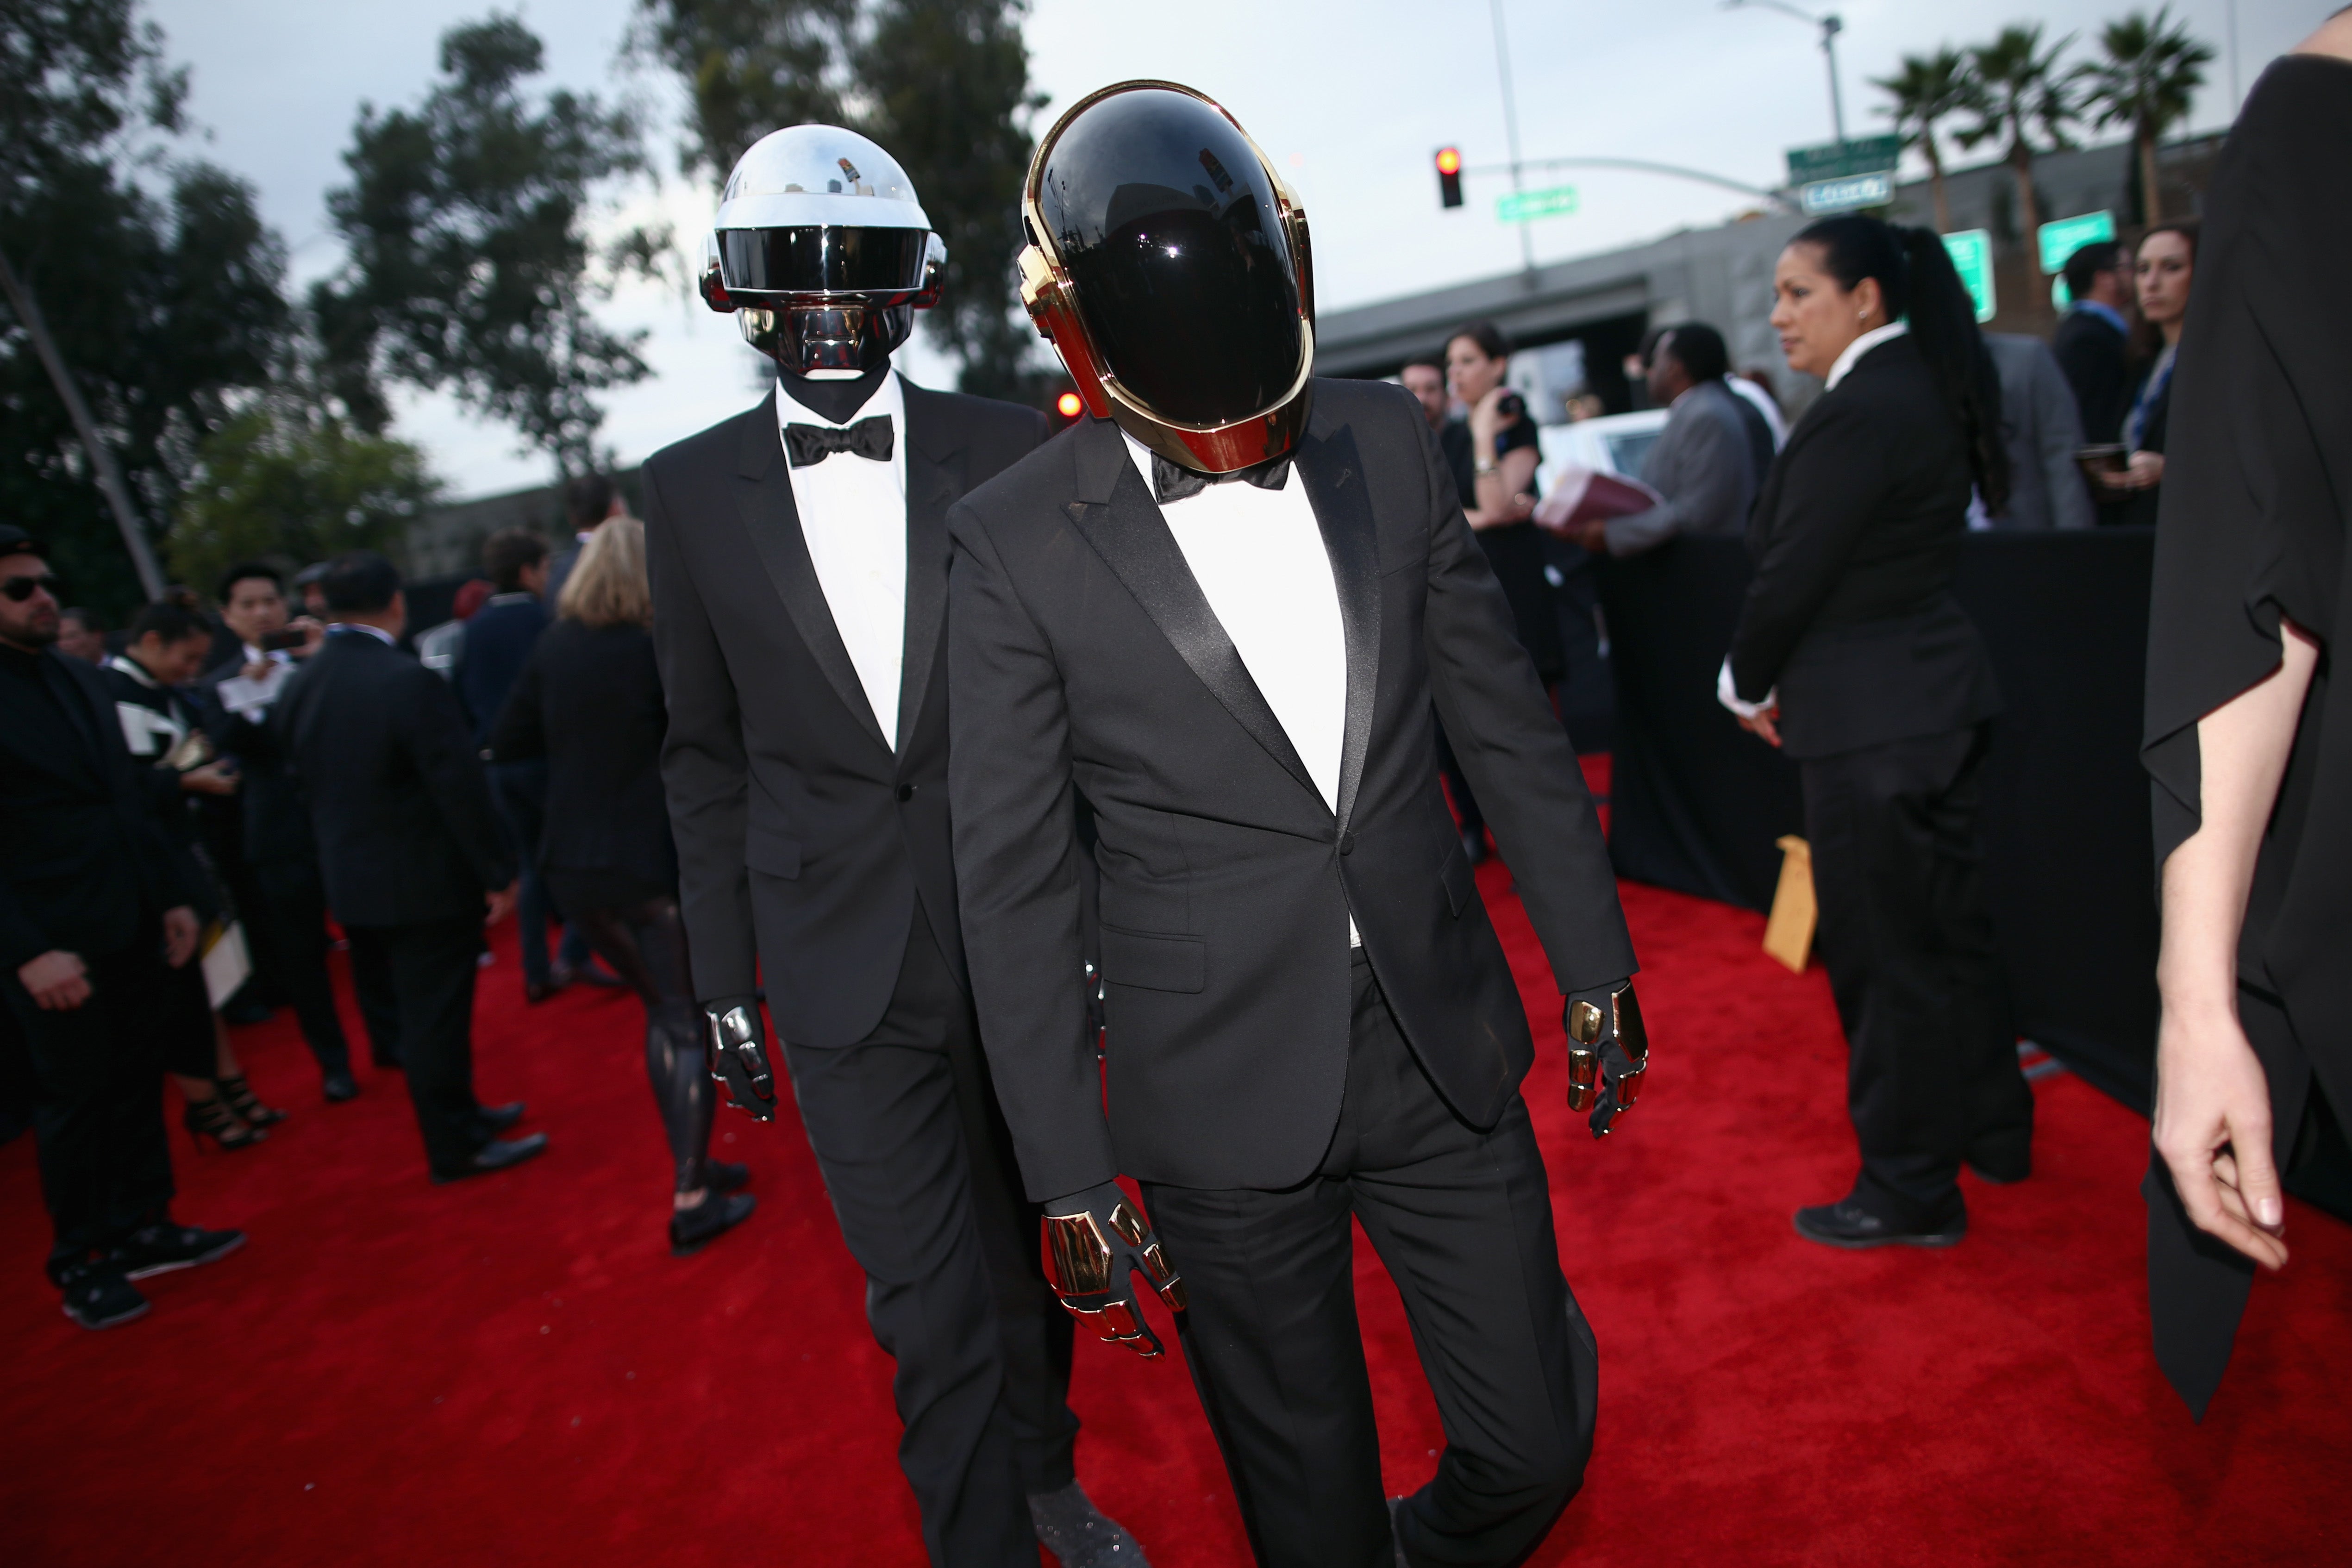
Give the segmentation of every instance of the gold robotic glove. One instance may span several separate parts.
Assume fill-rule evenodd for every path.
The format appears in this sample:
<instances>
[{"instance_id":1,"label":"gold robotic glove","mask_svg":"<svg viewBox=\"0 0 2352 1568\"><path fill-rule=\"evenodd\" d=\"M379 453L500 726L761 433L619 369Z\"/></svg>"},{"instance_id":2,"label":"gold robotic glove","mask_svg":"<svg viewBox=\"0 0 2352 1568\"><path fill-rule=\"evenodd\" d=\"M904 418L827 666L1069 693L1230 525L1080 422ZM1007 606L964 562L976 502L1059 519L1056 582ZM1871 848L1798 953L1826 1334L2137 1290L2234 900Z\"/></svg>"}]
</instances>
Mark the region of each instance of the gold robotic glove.
<instances>
[{"instance_id":1,"label":"gold robotic glove","mask_svg":"<svg viewBox=\"0 0 2352 1568\"><path fill-rule=\"evenodd\" d=\"M1107 1342L1129 1345L1148 1360L1163 1354L1163 1345L1143 1318L1134 1289L1133 1276L1139 1273L1171 1311L1183 1312L1187 1303L1182 1281L1167 1260L1160 1242L1133 1201L1113 1181L1050 1203L1041 1224L1041 1242L1045 1277L1066 1310Z\"/></svg>"}]
</instances>

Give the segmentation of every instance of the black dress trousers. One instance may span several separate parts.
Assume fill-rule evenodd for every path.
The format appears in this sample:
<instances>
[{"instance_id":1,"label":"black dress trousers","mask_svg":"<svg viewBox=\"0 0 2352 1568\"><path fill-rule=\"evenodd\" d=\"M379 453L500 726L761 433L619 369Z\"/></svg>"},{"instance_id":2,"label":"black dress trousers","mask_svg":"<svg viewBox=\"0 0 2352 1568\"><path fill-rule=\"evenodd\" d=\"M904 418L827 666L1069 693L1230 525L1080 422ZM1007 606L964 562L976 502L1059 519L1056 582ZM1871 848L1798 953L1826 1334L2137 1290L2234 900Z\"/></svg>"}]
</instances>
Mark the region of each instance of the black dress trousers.
<instances>
[{"instance_id":1,"label":"black dress trousers","mask_svg":"<svg viewBox=\"0 0 2352 1568\"><path fill-rule=\"evenodd\" d=\"M1979 725L1800 762L1819 919L1816 939L1849 1044L1849 1107L1862 1156L1855 1198L1891 1225L1937 1228L1963 1212L1957 1176L1964 1157L1993 1170L2025 1159L2031 1144L2034 1100L2020 1069L1982 889L1977 832L1989 725Z\"/></svg>"},{"instance_id":2,"label":"black dress trousers","mask_svg":"<svg viewBox=\"0 0 2352 1568\"><path fill-rule=\"evenodd\" d=\"M51 1271L166 1214L174 1189L162 1103L163 1039L156 1003L176 977L162 960L160 925L143 921L141 941L118 953L84 956L91 995L79 1009L54 1011L38 1008L12 973L4 983L33 1068L37 1160L45 1200L54 1225Z\"/></svg>"},{"instance_id":3,"label":"black dress trousers","mask_svg":"<svg viewBox=\"0 0 2352 1568\"><path fill-rule=\"evenodd\" d=\"M295 1011L305 1040L324 1075L349 1071L348 1044L336 1007L327 966L329 945L325 895L317 866L306 860L293 859L258 863L249 870L256 897L245 909L248 927L264 958L263 969Z\"/></svg>"},{"instance_id":4,"label":"black dress trousers","mask_svg":"<svg viewBox=\"0 0 2352 1568\"><path fill-rule=\"evenodd\" d=\"M488 1138L472 1083L471 1022L482 930L478 917L348 928L355 993L379 1050L388 1038L394 1041L431 1169L453 1175L478 1152Z\"/></svg>"},{"instance_id":5,"label":"black dress trousers","mask_svg":"<svg viewBox=\"0 0 2352 1568\"><path fill-rule=\"evenodd\" d=\"M1484 1133L1458 1120L1438 1094L1406 1043L1361 950L1355 956L1350 1055L1339 1124L1319 1170L1302 1186L1280 1191L1192 1189L1146 1184L1146 1207L1190 1296L1179 1333L1196 1386L1225 1460L1255 1560L1265 1568L1392 1568L1395 1550L1382 1490L1373 1407L1353 1295L1351 1218L1360 1219L1398 1286L1448 1439L1434 1479L1402 1504L1393 1537L1414 1566L1517 1563L1540 1540L1580 1486L1592 1441L1598 1378L1595 1341L1560 1272L1546 1174L1523 1101L1515 1096L1496 1126Z\"/></svg>"},{"instance_id":6,"label":"black dress trousers","mask_svg":"<svg viewBox=\"0 0 2352 1568\"><path fill-rule=\"evenodd\" d=\"M918 904L896 988L883 1018L863 1040L837 1049L782 1043L795 1099L848 1248L868 1277L867 1316L878 1344L897 1361L893 1396L904 1429L898 1458L919 1506L929 1559L937 1565L1034 1568L1038 1552L1024 1495L1068 1485L1078 1420L1066 1406L1074 1325L1043 1281L1037 1209L1022 1196L1009 1138L990 1086L971 1001L957 983Z\"/></svg>"}]
</instances>

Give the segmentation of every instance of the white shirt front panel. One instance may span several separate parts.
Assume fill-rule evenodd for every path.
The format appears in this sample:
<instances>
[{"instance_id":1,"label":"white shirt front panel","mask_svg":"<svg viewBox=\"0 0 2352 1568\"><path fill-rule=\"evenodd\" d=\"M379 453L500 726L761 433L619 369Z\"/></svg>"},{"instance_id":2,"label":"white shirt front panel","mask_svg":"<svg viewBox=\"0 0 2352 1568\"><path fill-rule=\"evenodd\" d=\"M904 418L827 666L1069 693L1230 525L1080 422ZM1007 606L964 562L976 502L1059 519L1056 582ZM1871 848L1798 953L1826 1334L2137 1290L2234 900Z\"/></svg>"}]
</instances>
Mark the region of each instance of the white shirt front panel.
<instances>
[{"instance_id":1,"label":"white shirt front panel","mask_svg":"<svg viewBox=\"0 0 2352 1568\"><path fill-rule=\"evenodd\" d=\"M1824 391L1832 390L1841 382L1863 356L1882 343L1906 335L1908 331L1907 322L1896 321L1860 334L1840 354L1825 380Z\"/></svg>"},{"instance_id":2,"label":"white shirt front panel","mask_svg":"<svg viewBox=\"0 0 2352 1568\"><path fill-rule=\"evenodd\" d=\"M785 423L807 423L837 430L876 416L889 419L893 437L890 459L885 463L839 452L804 467L788 467L805 545L831 613L882 733L896 748L904 648L907 567L905 456L906 425L903 393L894 369L848 422L835 422L801 404L779 385L779 443Z\"/></svg>"},{"instance_id":3,"label":"white shirt front panel","mask_svg":"<svg viewBox=\"0 0 2352 1568\"><path fill-rule=\"evenodd\" d=\"M1324 539L1303 482L1294 469L1280 490L1265 489L1243 480L1214 485L1191 497L1161 505L1162 515L1204 597L1328 807L1336 813L1347 703L1346 643L1336 585ZM1151 485L1151 453L1132 438L1122 436L1147 487ZM1350 946L1361 944L1351 918Z\"/></svg>"}]
</instances>

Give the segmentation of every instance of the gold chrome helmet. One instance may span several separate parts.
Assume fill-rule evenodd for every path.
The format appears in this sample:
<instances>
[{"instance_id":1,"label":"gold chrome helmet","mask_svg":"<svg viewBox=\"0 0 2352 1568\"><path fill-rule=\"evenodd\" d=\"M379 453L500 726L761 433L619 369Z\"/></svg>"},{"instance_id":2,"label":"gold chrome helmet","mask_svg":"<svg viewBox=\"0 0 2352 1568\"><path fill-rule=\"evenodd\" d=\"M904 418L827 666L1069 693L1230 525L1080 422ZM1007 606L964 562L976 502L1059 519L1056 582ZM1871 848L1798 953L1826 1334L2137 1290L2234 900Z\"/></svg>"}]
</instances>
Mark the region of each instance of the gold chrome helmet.
<instances>
[{"instance_id":1,"label":"gold chrome helmet","mask_svg":"<svg viewBox=\"0 0 2352 1568\"><path fill-rule=\"evenodd\" d=\"M1103 88L1076 102L1041 141L1024 184L1023 213L1028 244L1021 257L1022 298L1042 334L1053 342L1090 414L1113 420L1145 446L1195 472L1226 474L1286 455L1304 424L1314 349L1312 278L1306 215L1268 162L1231 116L1205 95L1174 83L1139 79Z\"/></svg>"},{"instance_id":2,"label":"gold chrome helmet","mask_svg":"<svg viewBox=\"0 0 2352 1568\"><path fill-rule=\"evenodd\" d=\"M736 313L745 339L796 375L852 378L884 363L911 332L913 311L936 303L947 255L902 168L871 140L839 127L809 124L772 131L748 149L730 173L706 250L699 291L713 310Z\"/></svg>"}]
</instances>

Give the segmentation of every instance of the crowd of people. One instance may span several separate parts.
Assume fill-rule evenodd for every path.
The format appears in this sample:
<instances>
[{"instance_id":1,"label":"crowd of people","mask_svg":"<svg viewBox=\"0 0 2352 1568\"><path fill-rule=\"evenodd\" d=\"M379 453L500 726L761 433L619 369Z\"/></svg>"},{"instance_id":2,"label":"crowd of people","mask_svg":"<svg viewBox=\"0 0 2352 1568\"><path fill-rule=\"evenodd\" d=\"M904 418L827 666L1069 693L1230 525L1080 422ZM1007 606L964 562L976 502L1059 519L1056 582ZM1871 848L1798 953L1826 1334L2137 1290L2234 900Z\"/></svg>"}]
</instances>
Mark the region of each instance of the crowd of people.
<instances>
[{"instance_id":1,"label":"crowd of people","mask_svg":"<svg viewBox=\"0 0 2352 1568\"><path fill-rule=\"evenodd\" d=\"M701 290L775 366L761 402L646 461L641 522L601 477L570 486L571 546L501 531L457 618L413 636L399 570L362 549L299 573L300 616L267 564L227 573L215 622L181 592L147 606L118 641L60 603L42 541L0 526L0 960L33 1073L52 1278L75 1322L102 1329L146 1312L137 1279L222 1258L245 1238L176 1221L162 1089L174 1080L192 1136L247 1150L283 1117L247 1083L223 1019L254 986L294 1006L331 1106L359 1093L326 968L339 930L373 1061L403 1075L435 1182L509 1171L549 1143L475 1093L471 1030L488 925L520 911L525 1002L580 982L631 988L670 1157L669 1245L694 1251L751 1215L746 1169L709 1157L719 1101L772 1121L784 1071L894 1374L901 1460L933 1562L1099 1568L1144 1557L1075 1479L1074 1326L1154 1357L1146 1293L1170 1308L1259 1562L1291 1565L1521 1561L1576 1494L1593 1440L1598 1348L1560 1267L1543 1157L1519 1092L1535 1039L1469 863L1504 854L1560 999L1572 1107L1602 1137L1637 1105L1651 1061L1610 854L1549 690L1565 671L1559 551L1633 557L1683 535L1745 538L1753 570L1716 694L1745 730L1798 763L1829 981L1848 1041L1853 1182L1792 1221L1825 1247L1952 1247L1968 1232L1960 1171L2007 1183L2031 1176L2034 1108L2004 1015L1975 847L1983 768L2002 697L1952 577L1970 526L2068 527L2161 514L2147 732L2165 884L2164 1030L2150 1193L2159 1352L2193 1406L2210 1395L2252 1264L2284 1261L2275 1171L2307 1103L2345 1100L2341 794L2319 786L2341 540L2343 354L2258 329L2276 298L2340 324L2305 258L2336 256L2346 206L2278 200L2282 119L2347 113L2352 16L2264 78L2225 161L2209 326L2186 323L2200 231L2158 225L2124 253L2086 246L2056 346L1988 340L1939 236L1856 214L1811 223L1779 256L1770 319L1788 365L1822 387L1791 426L1699 321L1654 332L1639 365L1666 425L1641 464L1639 504L1538 525L1538 435L1493 324L1470 323L1390 385L1313 377L1305 218L1229 115L1191 89L1127 82L1080 101L1041 142L1028 188L1024 298L1093 414L1054 441L1036 411L914 386L891 365L944 256L895 160L855 132L804 125L763 138L730 177ZM1448 1438L1427 1487L1385 1497L1349 1256L1359 1220L1397 1280ZM789 235L842 227L858 277ZM2260 528L2230 526L2258 487Z\"/></svg>"}]
</instances>

